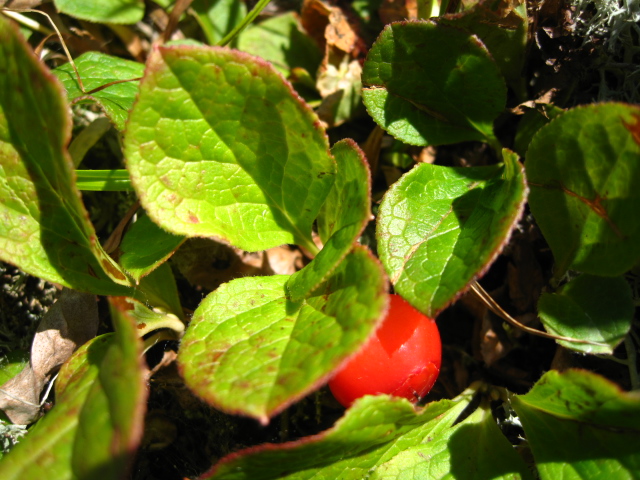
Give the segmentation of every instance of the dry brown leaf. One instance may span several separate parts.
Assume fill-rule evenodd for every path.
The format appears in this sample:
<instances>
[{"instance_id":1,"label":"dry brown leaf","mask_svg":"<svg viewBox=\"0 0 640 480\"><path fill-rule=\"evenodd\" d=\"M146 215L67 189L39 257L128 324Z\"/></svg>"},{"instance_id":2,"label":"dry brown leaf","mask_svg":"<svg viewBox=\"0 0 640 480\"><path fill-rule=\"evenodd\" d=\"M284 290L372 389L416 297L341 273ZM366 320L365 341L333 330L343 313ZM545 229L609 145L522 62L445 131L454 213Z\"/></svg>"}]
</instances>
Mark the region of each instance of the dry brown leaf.
<instances>
[{"instance_id":1,"label":"dry brown leaf","mask_svg":"<svg viewBox=\"0 0 640 480\"><path fill-rule=\"evenodd\" d=\"M58 299L41 320L32 345L30 362L21 373L0 387L0 407L14 424L26 425L36 420L40 414L40 395L44 387L56 371L72 354L80 346L96 335L98 326L98 313L95 295L64 289Z\"/></svg>"},{"instance_id":2,"label":"dry brown leaf","mask_svg":"<svg viewBox=\"0 0 640 480\"><path fill-rule=\"evenodd\" d=\"M418 18L417 4L417 0L383 0L383 1L379 9L379 15L382 22L386 24L398 21L415 20Z\"/></svg>"},{"instance_id":3,"label":"dry brown leaf","mask_svg":"<svg viewBox=\"0 0 640 480\"><path fill-rule=\"evenodd\" d=\"M361 42L358 34L353 24L341 8L336 6L332 6L321 0L305 0L302 7L301 14L301 22L305 30L316 42L323 50L328 46L337 48L346 53L353 53L356 48Z\"/></svg>"}]
</instances>

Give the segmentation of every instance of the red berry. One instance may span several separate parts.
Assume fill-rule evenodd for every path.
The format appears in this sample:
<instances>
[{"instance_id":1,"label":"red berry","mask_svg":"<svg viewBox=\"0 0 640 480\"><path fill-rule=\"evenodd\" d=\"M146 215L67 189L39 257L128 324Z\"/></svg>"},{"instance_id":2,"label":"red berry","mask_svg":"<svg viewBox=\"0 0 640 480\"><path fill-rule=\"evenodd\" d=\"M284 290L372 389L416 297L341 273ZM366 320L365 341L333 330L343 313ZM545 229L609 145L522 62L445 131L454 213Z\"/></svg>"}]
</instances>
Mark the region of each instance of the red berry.
<instances>
[{"instance_id":1,"label":"red berry","mask_svg":"<svg viewBox=\"0 0 640 480\"><path fill-rule=\"evenodd\" d=\"M329 386L336 399L347 408L357 399L365 395L388 394L406 398L415 403L429 392L436 380L439 373L441 362L441 341L435 321L418 312L401 297L397 295L390 295L390 307L387 315L373 337L365 345L329 382Z\"/></svg>"}]
</instances>

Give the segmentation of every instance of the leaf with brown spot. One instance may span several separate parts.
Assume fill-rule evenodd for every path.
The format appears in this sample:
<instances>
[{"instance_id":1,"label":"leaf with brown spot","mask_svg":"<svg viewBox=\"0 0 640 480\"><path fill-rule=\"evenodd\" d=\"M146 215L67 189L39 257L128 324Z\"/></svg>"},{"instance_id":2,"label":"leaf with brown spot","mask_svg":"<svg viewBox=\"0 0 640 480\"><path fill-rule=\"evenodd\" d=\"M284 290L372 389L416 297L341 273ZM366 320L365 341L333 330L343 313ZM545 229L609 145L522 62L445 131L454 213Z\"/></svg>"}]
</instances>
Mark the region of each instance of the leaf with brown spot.
<instances>
[{"instance_id":1,"label":"leaf with brown spot","mask_svg":"<svg viewBox=\"0 0 640 480\"><path fill-rule=\"evenodd\" d=\"M635 133L640 117L640 107L616 103L607 103L575 108L557 117L534 136L527 153L526 170L531 190L529 201L532 212L553 252L556 262L556 277L560 277L569 268L596 275L613 276L623 274L640 260L640 178L640 146Z\"/></svg>"}]
</instances>

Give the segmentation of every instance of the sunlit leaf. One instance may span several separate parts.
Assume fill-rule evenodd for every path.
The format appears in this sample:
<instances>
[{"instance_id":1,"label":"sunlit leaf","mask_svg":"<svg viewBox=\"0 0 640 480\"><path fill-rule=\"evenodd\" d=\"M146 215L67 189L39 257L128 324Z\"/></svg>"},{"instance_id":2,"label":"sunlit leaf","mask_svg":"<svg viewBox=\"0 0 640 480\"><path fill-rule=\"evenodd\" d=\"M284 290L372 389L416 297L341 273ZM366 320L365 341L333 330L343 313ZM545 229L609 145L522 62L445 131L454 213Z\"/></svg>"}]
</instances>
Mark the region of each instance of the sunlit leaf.
<instances>
[{"instance_id":1,"label":"sunlit leaf","mask_svg":"<svg viewBox=\"0 0 640 480\"><path fill-rule=\"evenodd\" d=\"M185 383L198 395L218 408L255 417L266 423L270 417L321 384L371 333L383 315L387 303L385 278L379 265L367 251L359 246L346 258L328 280L303 302L295 303L287 298L286 283L289 276L251 277L237 279L221 286L204 300L197 309L182 341L178 357Z\"/></svg>"},{"instance_id":2,"label":"sunlit leaf","mask_svg":"<svg viewBox=\"0 0 640 480\"><path fill-rule=\"evenodd\" d=\"M396 290L414 306L432 317L454 300L472 280L483 273L502 249L521 213L527 194L522 168L515 154L505 152L505 163L501 165L465 168L435 166L422 163L406 174L388 190L381 204L377 221L378 251L382 262Z\"/></svg>"},{"instance_id":3,"label":"sunlit leaf","mask_svg":"<svg viewBox=\"0 0 640 480\"><path fill-rule=\"evenodd\" d=\"M311 226L334 181L335 163L329 154L327 139L314 114L301 101L286 82L265 62L237 51L214 47L157 47L150 57L138 100L131 115L125 137L125 154L132 182L148 215L163 228L180 235L220 237L245 250L255 251L287 243L298 243L312 248Z\"/></svg>"},{"instance_id":4,"label":"sunlit leaf","mask_svg":"<svg viewBox=\"0 0 640 480\"><path fill-rule=\"evenodd\" d=\"M61 81L67 93L68 99L74 103L96 102L104 111L107 116L120 131L124 131L125 123L138 91L139 79L142 75L144 70L144 65L128 60L98 52L87 52L74 60L85 89L83 93L78 82L77 75L69 62L57 68L53 72ZM114 82L119 82L93 93L85 93Z\"/></svg>"},{"instance_id":5,"label":"sunlit leaf","mask_svg":"<svg viewBox=\"0 0 640 480\"><path fill-rule=\"evenodd\" d=\"M286 444L262 446L226 457L200 479L233 480L251 479L260 480L280 479L299 480L314 478L338 478L342 480L381 479L475 479L479 478L506 479L532 478L525 465L499 430L489 410L484 407L475 411L461 423L453 426L464 409L470 407L471 393L467 391L455 399L429 403L424 410L415 411L405 399L391 399L387 396L365 397L357 401L333 428L314 437Z\"/></svg>"},{"instance_id":6,"label":"sunlit leaf","mask_svg":"<svg viewBox=\"0 0 640 480\"><path fill-rule=\"evenodd\" d=\"M292 275L286 286L294 302L300 301L320 284L333 271L352 248L358 237L362 232L370 218L370 172L363 153L352 140L344 140L333 146L332 151L338 166L338 173L336 182L320 212L318 223L321 239L326 242L323 248L313 261L298 272Z\"/></svg>"},{"instance_id":7,"label":"sunlit leaf","mask_svg":"<svg viewBox=\"0 0 640 480\"><path fill-rule=\"evenodd\" d=\"M116 263L102 250L75 185L72 162L66 149L71 133L71 120L62 89L58 82L35 57L11 25L0 16L0 91L0 196L4 199L0 203L0 259L19 265L26 272L75 289L103 294L127 294L129 280Z\"/></svg>"}]
</instances>

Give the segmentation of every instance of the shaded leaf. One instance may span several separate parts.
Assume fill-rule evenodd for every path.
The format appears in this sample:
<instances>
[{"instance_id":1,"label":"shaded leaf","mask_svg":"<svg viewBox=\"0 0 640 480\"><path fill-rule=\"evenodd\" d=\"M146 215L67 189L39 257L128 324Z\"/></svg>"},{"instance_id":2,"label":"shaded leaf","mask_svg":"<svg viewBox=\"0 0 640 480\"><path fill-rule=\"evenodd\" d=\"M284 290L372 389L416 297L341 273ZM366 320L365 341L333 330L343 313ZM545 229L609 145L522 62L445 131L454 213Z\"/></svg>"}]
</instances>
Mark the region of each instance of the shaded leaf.
<instances>
[{"instance_id":1,"label":"shaded leaf","mask_svg":"<svg viewBox=\"0 0 640 480\"><path fill-rule=\"evenodd\" d=\"M72 66L68 62L52 71L61 81L67 93L69 101L76 103L96 102L119 131L124 131L125 123L138 93L139 81L135 80L142 76L144 69L143 64L94 51L85 53L74 60L86 92L113 82L128 80L132 81L114 84L89 95L82 91Z\"/></svg>"},{"instance_id":2,"label":"shaded leaf","mask_svg":"<svg viewBox=\"0 0 640 480\"><path fill-rule=\"evenodd\" d=\"M556 262L556 277L561 276L569 268L596 275L617 276L627 271L640 260L640 193L640 126L640 108L623 104L609 103L579 107L562 114L537 132L530 145L525 166L531 191L529 202L533 214L553 252Z\"/></svg>"},{"instance_id":3,"label":"shaded leaf","mask_svg":"<svg viewBox=\"0 0 640 480\"><path fill-rule=\"evenodd\" d=\"M184 241L184 237L174 235L165 231L152 222L146 214L139 214L137 219L129 228L123 237L119 247L120 251L119 263L122 267L134 280L139 281L143 276L147 275L170 257L173 253Z\"/></svg>"},{"instance_id":4,"label":"shaded leaf","mask_svg":"<svg viewBox=\"0 0 640 480\"><path fill-rule=\"evenodd\" d=\"M250 26L238 37L238 49L260 57L268 61L282 74L288 75L293 68L303 68L314 77L322 59L322 53L318 47L301 29L300 23L296 15L292 12L267 19L259 23Z\"/></svg>"},{"instance_id":5,"label":"shaded leaf","mask_svg":"<svg viewBox=\"0 0 640 480\"><path fill-rule=\"evenodd\" d=\"M541 478L545 480L567 479L614 480L637 478L640 473L640 396L638 392L630 393L623 392L614 384L600 376L586 371L570 370L562 374L552 370L542 377L528 394L511 396L511 402L521 421Z\"/></svg>"},{"instance_id":6,"label":"shaded leaf","mask_svg":"<svg viewBox=\"0 0 640 480\"><path fill-rule=\"evenodd\" d=\"M590 345L558 340L558 343L569 349L586 353L594 353L612 354L615 347L621 342L631 327L635 310L630 284L622 277L598 277L584 274L574 279L554 293L543 293L538 302L538 312L545 327L550 333L582 340L601 343L604 345Z\"/></svg>"},{"instance_id":7,"label":"shaded leaf","mask_svg":"<svg viewBox=\"0 0 640 480\"><path fill-rule=\"evenodd\" d=\"M99 23L133 24L143 19L144 12L144 2L141 0L96 0L89 2L81 0L53 0L58 11L79 19Z\"/></svg>"},{"instance_id":8,"label":"shaded leaf","mask_svg":"<svg viewBox=\"0 0 640 480\"><path fill-rule=\"evenodd\" d=\"M362 96L361 91L362 87L361 78L362 68L360 62L349 55L334 48L328 48L327 53L318 73L317 88L323 99L317 111L320 118L331 127L339 126L346 121L352 119L362 110Z\"/></svg>"},{"instance_id":9,"label":"shaded leaf","mask_svg":"<svg viewBox=\"0 0 640 480\"><path fill-rule=\"evenodd\" d=\"M119 322L116 316L117 328L116 333L98 337L81 347L62 368L56 384L56 404L50 412L31 429L29 433L0 463L0 477L6 480L37 478L53 478L61 480L81 478L124 478L142 436L142 424L146 399L146 388L143 374L140 344L132 324L128 322Z\"/></svg>"},{"instance_id":10,"label":"shaded leaf","mask_svg":"<svg viewBox=\"0 0 640 480\"><path fill-rule=\"evenodd\" d=\"M180 301L180 297L177 286L176 281L171 268L168 263L163 263L149 274L141 279L131 296L142 302L146 305L154 308L158 307L168 313L172 313L180 318L184 317Z\"/></svg>"},{"instance_id":11,"label":"shaded leaf","mask_svg":"<svg viewBox=\"0 0 640 480\"><path fill-rule=\"evenodd\" d=\"M299 302L329 276L349 252L367 224L371 215L370 208L370 172L363 153L354 141L347 139L334 144L332 151L338 166L338 173L336 181L319 215L318 223L321 239L326 242L323 248L313 261L301 270L293 274L286 285L292 301Z\"/></svg>"},{"instance_id":12,"label":"shaded leaf","mask_svg":"<svg viewBox=\"0 0 640 480\"><path fill-rule=\"evenodd\" d=\"M40 416L40 396L44 387L61 365L69 359L75 350L96 335L98 327L98 312L95 295L65 289L58 299L44 316L39 325L32 344L29 364L18 374L1 387L0 396L0 408L14 424L30 424Z\"/></svg>"},{"instance_id":13,"label":"shaded leaf","mask_svg":"<svg viewBox=\"0 0 640 480\"><path fill-rule=\"evenodd\" d=\"M406 143L422 146L446 144L472 140L494 143L493 122L504 107L506 99L506 88L498 68L486 49L476 37L458 29L428 21L393 23L384 29L369 52L364 66L362 80L364 86L363 95L364 102L372 118L390 134Z\"/></svg>"},{"instance_id":14,"label":"shaded leaf","mask_svg":"<svg viewBox=\"0 0 640 480\"><path fill-rule=\"evenodd\" d=\"M138 336L141 338L152 332L163 329L167 329L175 332L176 339L180 338L184 331L185 325L176 315L154 309L150 309L139 301L131 298L123 297L112 297L110 305L112 315L119 315L134 323Z\"/></svg>"},{"instance_id":15,"label":"shaded leaf","mask_svg":"<svg viewBox=\"0 0 640 480\"><path fill-rule=\"evenodd\" d=\"M312 248L311 226L334 180L335 164L328 151L327 139L315 116L282 78L265 62L240 52L214 47L158 47L150 56L140 95L131 115L125 138L125 154L133 183L149 216L163 228L180 235L220 237L245 250L255 251L287 243L299 243Z\"/></svg>"},{"instance_id":16,"label":"shaded leaf","mask_svg":"<svg viewBox=\"0 0 640 480\"><path fill-rule=\"evenodd\" d=\"M238 25L246 14L247 10L245 3L240 0L196 0L191 3L190 7L196 15L196 18L206 37L207 41L210 45L215 45Z\"/></svg>"},{"instance_id":17,"label":"shaded leaf","mask_svg":"<svg viewBox=\"0 0 640 480\"><path fill-rule=\"evenodd\" d=\"M397 292L414 306L432 318L456 298L474 278L482 275L507 242L513 227L519 218L526 199L527 190L522 169L515 154L505 151L505 164L486 167L456 168L421 164L406 174L386 192L380 207L376 233L380 258Z\"/></svg>"},{"instance_id":18,"label":"shaded leaf","mask_svg":"<svg viewBox=\"0 0 640 480\"><path fill-rule=\"evenodd\" d=\"M522 73L526 56L527 31L528 27L526 4L524 0L483 0L476 3L470 8L459 14L450 14L439 20L441 23L464 29L478 37L488 49L510 87L523 98L526 94L524 82L525 78Z\"/></svg>"},{"instance_id":19,"label":"shaded leaf","mask_svg":"<svg viewBox=\"0 0 640 480\"><path fill-rule=\"evenodd\" d=\"M6 20L0 16L0 95L0 219L0 258L17 265L26 272L75 289L103 294L126 293L127 289L118 284L129 285L127 277L101 248L75 185L72 162L65 148L70 138L71 122L61 87L56 80L34 56L30 49Z\"/></svg>"},{"instance_id":20,"label":"shaded leaf","mask_svg":"<svg viewBox=\"0 0 640 480\"><path fill-rule=\"evenodd\" d=\"M295 303L287 299L286 284L288 276L257 277L236 279L220 287L203 301L196 311L181 344L178 359L185 382L196 394L222 410L252 416L266 423L270 417L321 384L337 367L365 341L382 317L387 303L385 279L377 261L362 247L355 249L340 265L330 278L303 302Z\"/></svg>"}]
</instances>

